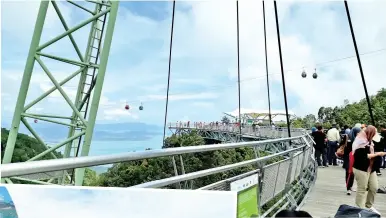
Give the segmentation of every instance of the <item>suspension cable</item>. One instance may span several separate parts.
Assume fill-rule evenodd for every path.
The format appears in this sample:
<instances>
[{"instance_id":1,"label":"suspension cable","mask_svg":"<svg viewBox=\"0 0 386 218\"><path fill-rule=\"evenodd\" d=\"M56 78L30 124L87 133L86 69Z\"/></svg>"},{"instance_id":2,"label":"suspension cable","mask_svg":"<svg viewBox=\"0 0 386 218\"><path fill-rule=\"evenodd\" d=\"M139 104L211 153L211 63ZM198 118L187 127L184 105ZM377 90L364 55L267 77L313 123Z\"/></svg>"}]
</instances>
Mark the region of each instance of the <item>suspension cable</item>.
<instances>
[{"instance_id":1,"label":"suspension cable","mask_svg":"<svg viewBox=\"0 0 386 218\"><path fill-rule=\"evenodd\" d=\"M166 126L168 110L169 91L170 83L171 64L172 49L174 26L175 8L175 0L173 0L172 19L171 26L170 45L169 54L168 73L167 90L166 99L165 112L164 121L163 140L163 147L165 144Z\"/></svg>"},{"instance_id":2,"label":"suspension cable","mask_svg":"<svg viewBox=\"0 0 386 218\"><path fill-rule=\"evenodd\" d=\"M239 128L240 140L241 138L242 131L241 126L241 98L240 81L240 57L239 52L240 54L239 47L239 11L238 0L236 0L236 11L237 29L237 59L238 77L238 102L239 122Z\"/></svg>"},{"instance_id":3,"label":"suspension cable","mask_svg":"<svg viewBox=\"0 0 386 218\"><path fill-rule=\"evenodd\" d=\"M270 93L269 80L268 65L267 48L266 28L265 8L265 7L264 0L262 2L263 12L263 16L264 32L264 36L265 52L265 56L266 72L267 90L268 95L268 99L269 115L269 122L271 126L272 124L271 108L270 97Z\"/></svg>"},{"instance_id":4,"label":"suspension cable","mask_svg":"<svg viewBox=\"0 0 386 218\"><path fill-rule=\"evenodd\" d=\"M288 109L287 99L286 90L285 80L283 63L282 56L281 46L280 35L280 31L278 17L277 9L276 0L274 2L274 5L275 17L276 23L277 35L279 52L280 62L282 79L283 91L284 99L286 114L287 125L288 137L291 137L291 133L289 116ZM291 144L291 141L290 142Z\"/></svg>"},{"instance_id":5,"label":"suspension cable","mask_svg":"<svg viewBox=\"0 0 386 218\"><path fill-rule=\"evenodd\" d=\"M348 20L351 34L355 50L359 68L363 85L365 93L368 106L368 109L370 116L372 124L375 126L375 121L373 115L372 108L370 100L368 93L366 84L364 76L361 62L359 54L357 45L353 28L352 24L349 10L347 1L345 0L344 2Z\"/></svg>"}]
</instances>

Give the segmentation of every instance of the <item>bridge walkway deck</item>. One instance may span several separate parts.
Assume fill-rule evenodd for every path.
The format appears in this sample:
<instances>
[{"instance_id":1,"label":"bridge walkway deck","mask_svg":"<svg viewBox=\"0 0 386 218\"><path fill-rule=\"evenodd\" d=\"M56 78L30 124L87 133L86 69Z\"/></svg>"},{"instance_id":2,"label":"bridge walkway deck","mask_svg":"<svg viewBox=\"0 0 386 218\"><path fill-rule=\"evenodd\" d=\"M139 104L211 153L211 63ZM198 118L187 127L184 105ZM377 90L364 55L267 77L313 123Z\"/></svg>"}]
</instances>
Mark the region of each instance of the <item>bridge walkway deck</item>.
<instances>
[{"instance_id":1,"label":"bridge walkway deck","mask_svg":"<svg viewBox=\"0 0 386 218\"><path fill-rule=\"evenodd\" d=\"M304 204L301 209L310 213L314 217L333 217L341 204L345 204L355 206L355 191L350 196L346 195L345 180L345 173L344 169L340 166L331 166L327 168L318 168L318 176L314 187L309 195L306 199ZM374 207L382 214L382 218L386 216L386 194L377 194ZM382 176L378 176L379 183L379 187L383 187L386 186L386 170L380 170L383 174ZM356 190L356 183L355 181L353 189Z\"/></svg>"}]
</instances>

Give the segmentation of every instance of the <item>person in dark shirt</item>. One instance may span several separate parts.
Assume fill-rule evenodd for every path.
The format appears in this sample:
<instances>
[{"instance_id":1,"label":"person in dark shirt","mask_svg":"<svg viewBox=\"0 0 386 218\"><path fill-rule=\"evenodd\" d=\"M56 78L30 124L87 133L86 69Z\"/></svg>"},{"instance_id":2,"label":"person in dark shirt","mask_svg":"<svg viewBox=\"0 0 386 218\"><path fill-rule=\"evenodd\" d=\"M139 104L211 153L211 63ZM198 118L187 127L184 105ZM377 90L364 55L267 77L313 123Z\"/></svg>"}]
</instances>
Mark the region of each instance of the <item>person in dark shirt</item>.
<instances>
[{"instance_id":1,"label":"person in dark shirt","mask_svg":"<svg viewBox=\"0 0 386 218\"><path fill-rule=\"evenodd\" d=\"M360 132L355 139L352 146L352 151L354 158L353 170L357 184L357 188L356 197L355 201L357 206L361 208L366 208L375 213L379 213L373 206L378 187L378 182L376 172L375 174L374 160L376 157L385 156L386 152L374 152L374 146L373 141L378 142L380 141L380 137L377 132L377 130L374 126L370 125Z\"/></svg>"},{"instance_id":2,"label":"person in dark shirt","mask_svg":"<svg viewBox=\"0 0 386 218\"><path fill-rule=\"evenodd\" d=\"M312 133L312 136L314 140L315 144L314 143L315 153L315 158L317 161L319 167L323 167L327 166L327 162L325 145L326 141L326 135L323 131L323 127L322 126L318 126L316 131ZM321 156L322 156L323 164L322 164L321 160Z\"/></svg>"},{"instance_id":3,"label":"person in dark shirt","mask_svg":"<svg viewBox=\"0 0 386 218\"><path fill-rule=\"evenodd\" d=\"M343 160L344 160L345 174L346 187L347 191L347 195L351 195L352 188L354 180L354 175L352 171L352 167L353 163L350 163L350 155L352 158L352 152L351 154L352 148L352 144L355 139L357 135L361 130L359 127L353 127L348 136L347 146L345 147L344 152Z\"/></svg>"}]
</instances>

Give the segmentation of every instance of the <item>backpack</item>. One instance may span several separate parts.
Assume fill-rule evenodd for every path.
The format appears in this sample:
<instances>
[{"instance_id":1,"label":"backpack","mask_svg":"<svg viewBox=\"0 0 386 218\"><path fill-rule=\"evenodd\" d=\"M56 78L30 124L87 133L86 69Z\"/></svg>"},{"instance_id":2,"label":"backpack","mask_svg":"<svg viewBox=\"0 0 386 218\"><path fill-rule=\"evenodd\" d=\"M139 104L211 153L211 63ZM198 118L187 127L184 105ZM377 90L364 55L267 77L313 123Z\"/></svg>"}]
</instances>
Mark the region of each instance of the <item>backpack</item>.
<instances>
[{"instance_id":1,"label":"backpack","mask_svg":"<svg viewBox=\"0 0 386 218\"><path fill-rule=\"evenodd\" d=\"M362 217L366 217L370 218L381 217L379 214L372 212L368 210L343 204L342 206L341 204L337 212L334 217L337 218L345 218Z\"/></svg>"}]
</instances>

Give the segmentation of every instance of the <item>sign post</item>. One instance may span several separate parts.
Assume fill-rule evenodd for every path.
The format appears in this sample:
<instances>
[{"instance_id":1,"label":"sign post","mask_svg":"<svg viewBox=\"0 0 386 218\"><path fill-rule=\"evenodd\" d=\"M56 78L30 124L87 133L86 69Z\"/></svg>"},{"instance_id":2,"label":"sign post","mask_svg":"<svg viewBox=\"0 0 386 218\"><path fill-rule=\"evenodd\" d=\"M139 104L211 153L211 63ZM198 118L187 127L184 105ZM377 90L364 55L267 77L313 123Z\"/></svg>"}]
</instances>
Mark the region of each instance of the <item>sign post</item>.
<instances>
[{"instance_id":1,"label":"sign post","mask_svg":"<svg viewBox=\"0 0 386 218\"><path fill-rule=\"evenodd\" d=\"M238 193L237 198L237 218L253 218L258 217L258 174L254 174L254 175L249 176L239 180L235 181L230 184L231 188L231 191L235 191Z\"/></svg>"}]
</instances>

